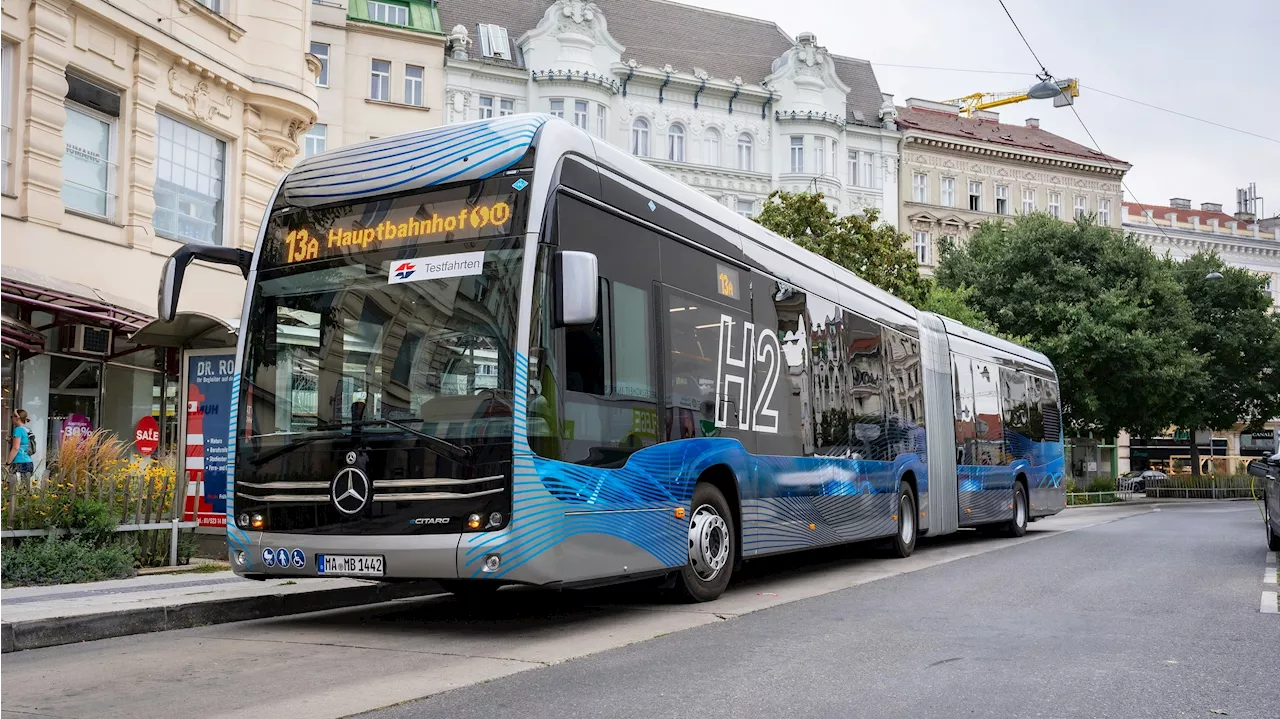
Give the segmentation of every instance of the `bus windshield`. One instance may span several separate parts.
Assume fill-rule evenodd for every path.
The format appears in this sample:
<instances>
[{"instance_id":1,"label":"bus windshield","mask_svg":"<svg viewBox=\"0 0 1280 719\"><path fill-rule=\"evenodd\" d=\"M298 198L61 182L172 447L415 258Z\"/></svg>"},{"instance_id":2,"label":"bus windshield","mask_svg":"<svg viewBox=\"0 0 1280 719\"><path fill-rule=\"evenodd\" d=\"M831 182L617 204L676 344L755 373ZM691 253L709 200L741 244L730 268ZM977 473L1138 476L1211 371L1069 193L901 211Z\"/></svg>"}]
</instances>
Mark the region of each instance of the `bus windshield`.
<instances>
[{"instance_id":1,"label":"bus windshield","mask_svg":"<svg viewBox=\"0 0 1280 719\"><path fill-rule=\"evenodd\" d=\"M523 247L510 204L472 191L457 197L414 196L328 210L311 210L272 217L252 295L243 368L241 439L254 441L247 453L271 451L306 436L354 430L370 433L417 432L462 441L486 432L482 425L497 420L511 423L512 373ZM428 236L444 205L455 228L482 207L491 226L443 232L439 239ZM415 243L398 236L421 231ZM354 246L337 244L354 236Z\"/></svg>"}]
</instances>

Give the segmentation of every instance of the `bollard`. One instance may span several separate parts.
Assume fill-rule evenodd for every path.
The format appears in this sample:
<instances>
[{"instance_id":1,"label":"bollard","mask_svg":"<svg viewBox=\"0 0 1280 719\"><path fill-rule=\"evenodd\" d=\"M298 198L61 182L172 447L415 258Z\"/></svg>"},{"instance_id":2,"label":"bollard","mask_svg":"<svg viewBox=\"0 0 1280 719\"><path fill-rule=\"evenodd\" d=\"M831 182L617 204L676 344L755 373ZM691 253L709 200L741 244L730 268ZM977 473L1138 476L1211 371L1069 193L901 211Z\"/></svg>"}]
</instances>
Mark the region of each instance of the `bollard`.
<instances>
[{"instance_id":1,"label":"bollard","mask_svg":"<svg viewBox=\"0 0 1280 719\"><path fill-rule=\"evenodd\" d=\"M169 566L178 566L178 547L179 525L179 519L175 517L171 519L172 526L169 557Z\"/></svg>"}]
</instances>

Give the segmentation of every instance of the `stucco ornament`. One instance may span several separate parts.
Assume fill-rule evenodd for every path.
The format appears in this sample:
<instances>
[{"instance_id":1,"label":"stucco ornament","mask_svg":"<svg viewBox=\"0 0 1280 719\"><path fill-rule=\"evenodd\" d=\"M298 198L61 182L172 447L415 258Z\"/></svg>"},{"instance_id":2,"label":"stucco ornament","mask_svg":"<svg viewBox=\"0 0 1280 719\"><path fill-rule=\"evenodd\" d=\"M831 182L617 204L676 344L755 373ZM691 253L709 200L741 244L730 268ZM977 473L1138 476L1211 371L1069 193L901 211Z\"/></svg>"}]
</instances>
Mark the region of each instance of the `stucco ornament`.
<instances>
[{"instance_id":1,"label":"stucco ornament","mask_svg":"<svg viewBox=\"0 0 1280 719\"><path fill-rule=\"evenodd\" d=\"M216 93L207 79L199 79L191 85L184 84L183 79L193 79L186 73L181 72L177 67L172 67L168 74L170 91L185 100L192 115L201 120L210 121L216 116L225 119L231 119L234 99L227 93Z\"/></svg>"},{"instance_id":2,"label":"stucco ornament","mask_svg":"<svg viewBox=\"0 0 1280 719\"><path fill-rule=\"evenodd\" d=\"M474 41L470 38L466 26L459 24L454 26L448 37L448 41L452 49L454 59L467 59L468 55L468 50Z\"/></svg>"},{"instance_id":3,"label":"stucco ornament","mask_svg":"<svg viewBox=\"0 0 1280 719\"><path fill-rule=\"evenodd\" d=\"M557 0L557 4L561 15L571 20L576 24L581 25L588 23L594 20L599 10L598 6L592 2L585 2L582 0Z\"/></svg>"}]
</instances>

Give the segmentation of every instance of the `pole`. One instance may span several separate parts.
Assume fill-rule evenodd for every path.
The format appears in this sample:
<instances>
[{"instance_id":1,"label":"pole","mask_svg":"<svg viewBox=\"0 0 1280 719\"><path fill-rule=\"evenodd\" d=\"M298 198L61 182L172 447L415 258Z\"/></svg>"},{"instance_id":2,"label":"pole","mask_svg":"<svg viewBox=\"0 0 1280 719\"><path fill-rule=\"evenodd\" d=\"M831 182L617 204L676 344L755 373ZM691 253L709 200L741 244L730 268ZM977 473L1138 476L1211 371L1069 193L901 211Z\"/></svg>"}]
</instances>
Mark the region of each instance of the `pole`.
<instances>
[{"instance_id":1,"label":"pole","mask_svg":"<svg viewBox=\"0 0 1280 719\"><path fill-rule=\"evenodd\" d=\"M179 525L180 521L178 517L172 517L171 522L172 527L169 554L169 566L178 566L178 541Z\"/></svg>"}]
</instances>

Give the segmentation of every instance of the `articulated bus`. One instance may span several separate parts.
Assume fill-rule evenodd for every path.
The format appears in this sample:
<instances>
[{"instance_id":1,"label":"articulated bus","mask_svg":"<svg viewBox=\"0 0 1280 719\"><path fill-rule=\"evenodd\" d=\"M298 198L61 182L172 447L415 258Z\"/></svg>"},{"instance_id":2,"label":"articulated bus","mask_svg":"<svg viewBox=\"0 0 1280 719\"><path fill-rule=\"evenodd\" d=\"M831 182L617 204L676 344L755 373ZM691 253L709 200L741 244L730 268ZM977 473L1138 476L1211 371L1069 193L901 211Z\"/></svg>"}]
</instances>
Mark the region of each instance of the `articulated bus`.
<instances>
[{"instance_id":1,"label":"articulated bus","mask_svg":"<svg viewBox=\"0 0 1280 719\"><path fill-rule=\"evenodd\" d=\"M744 559L877 538L895 555L910 556L918 539L976 526L1021 535L1029 522L1064 508L1064 466L1058 383L1046 356L913 307L564 121L543 115L515 115L381 139L306 158L281 180L254 251L188 246L169 259L161 281L160 317L174 317L184 270L194 259L238 265L248 281L237 351L228 479L227 547L235 572L255 579L341 576L435 580L459 594L485 592L506 584L570 587L655 578L698 602L717 598Z\"/></svg>"}]
</instances>

